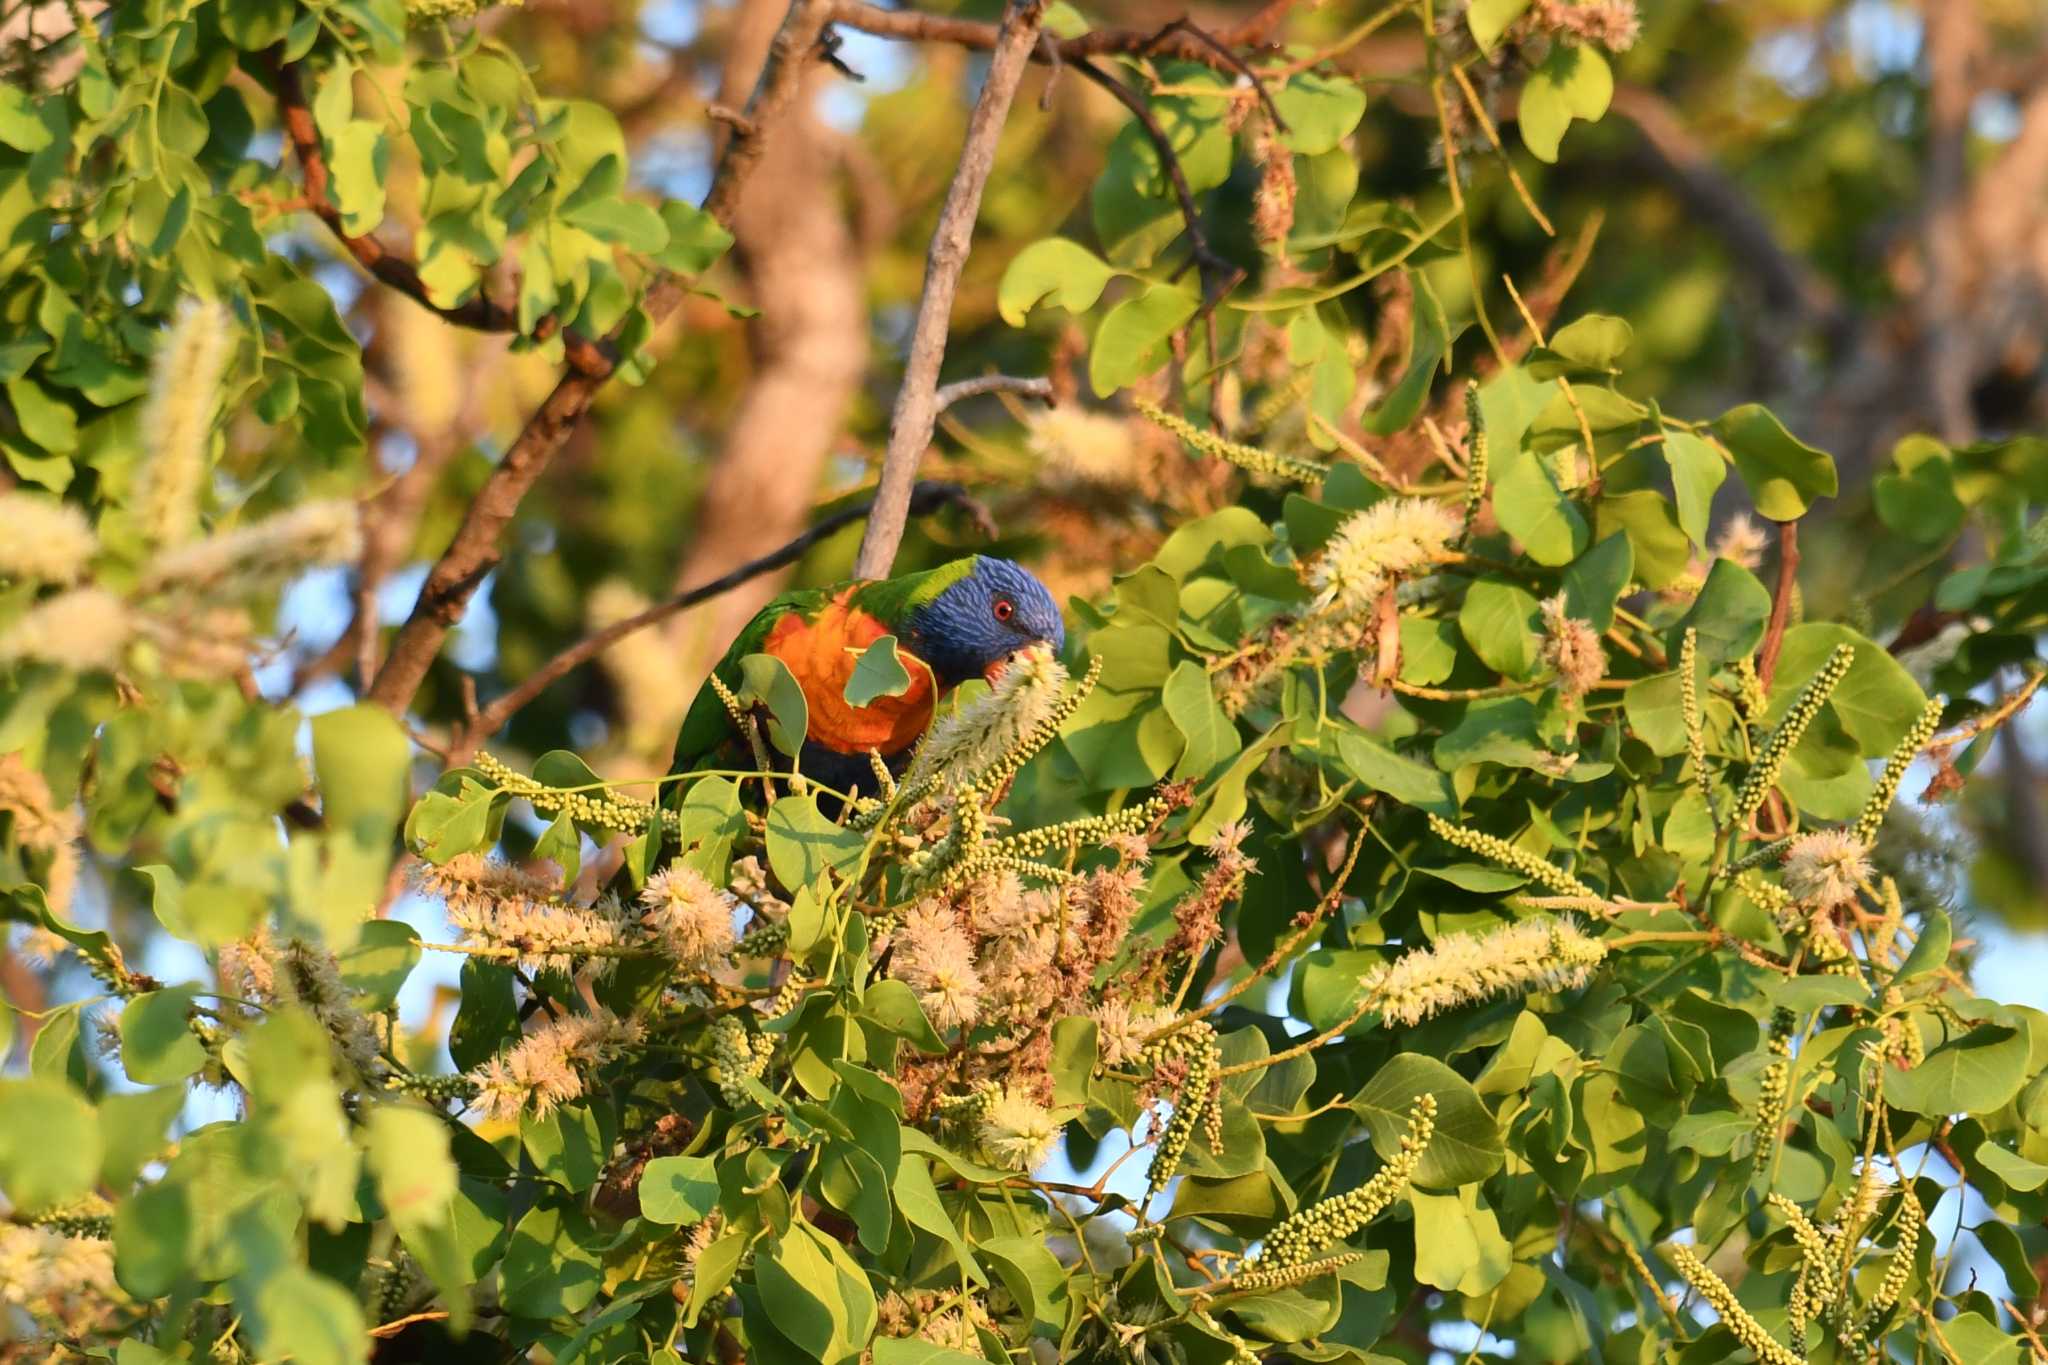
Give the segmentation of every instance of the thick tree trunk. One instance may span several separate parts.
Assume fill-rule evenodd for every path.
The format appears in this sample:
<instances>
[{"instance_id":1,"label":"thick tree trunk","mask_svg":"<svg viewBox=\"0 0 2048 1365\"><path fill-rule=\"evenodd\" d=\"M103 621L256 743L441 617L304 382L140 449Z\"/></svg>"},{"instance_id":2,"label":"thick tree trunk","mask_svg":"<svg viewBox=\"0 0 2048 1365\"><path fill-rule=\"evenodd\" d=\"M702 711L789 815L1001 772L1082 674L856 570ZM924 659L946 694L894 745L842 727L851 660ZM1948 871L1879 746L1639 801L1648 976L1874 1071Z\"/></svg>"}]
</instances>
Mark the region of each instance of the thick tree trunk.
<instances>
[{"instance_id":1,"label":"thick tree trunk","mask_svg":"<svg viewBox=\"0 0 2048 1365\"><path fill-rule=\"evenodd\" d=\"M761 315L749 325L754 367L698 507L695 526L680 558L675 585L680 589L703 582L791 538L802 530L847 411L868 364L868 330L858 250L837 190L840 139L806 106L776 125L735 220L735 258ZM738 630L779 588L784 575L768 575L679 618L669 627L681 696L689 696ZM751 88L786 7L784 0L742 0L724 72L720 102L736 109ZM820 67L819 81L833 78L828 68Z\"/></svg>"}]
</instances>

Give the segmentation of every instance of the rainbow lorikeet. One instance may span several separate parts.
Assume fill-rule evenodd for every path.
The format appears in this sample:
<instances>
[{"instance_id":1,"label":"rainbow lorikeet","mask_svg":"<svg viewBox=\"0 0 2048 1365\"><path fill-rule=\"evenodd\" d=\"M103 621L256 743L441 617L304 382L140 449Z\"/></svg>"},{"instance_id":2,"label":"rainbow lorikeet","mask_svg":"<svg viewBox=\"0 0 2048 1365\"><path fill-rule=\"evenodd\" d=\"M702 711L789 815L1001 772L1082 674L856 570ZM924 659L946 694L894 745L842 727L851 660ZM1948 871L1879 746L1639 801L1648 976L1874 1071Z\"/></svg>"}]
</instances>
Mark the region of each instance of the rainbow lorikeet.
<instances>
[{"instance_id":1,"label":"rainbow lorikeet","mask_svg":"<svg viewBox=\"0 0 2048 1365\"><path fill-rule=\"evenodd\" d=\"M1041 642L1060 652L1065 640L1063 620L1050 593L1034 575L1013 561L974 555L925 571L882 580L862 580L780 594L755 616L734 641L714 672L733 691L742 687L742 658L763 653L779 659L798 682L808 707L808 729L798 766L805 775L836 790L870 793L878 786L868 752L875 749L892 766L906 758L929 725L937 700L966 679L994 676L1014 653ZM671 773L718 765L721 756L744 753L727 709L709 684L700 689L680 729ZM910 681L907 690L857 706L846 700L845 689L864 650L885 635L893 635Z\"/></svg>"}]
</instances>

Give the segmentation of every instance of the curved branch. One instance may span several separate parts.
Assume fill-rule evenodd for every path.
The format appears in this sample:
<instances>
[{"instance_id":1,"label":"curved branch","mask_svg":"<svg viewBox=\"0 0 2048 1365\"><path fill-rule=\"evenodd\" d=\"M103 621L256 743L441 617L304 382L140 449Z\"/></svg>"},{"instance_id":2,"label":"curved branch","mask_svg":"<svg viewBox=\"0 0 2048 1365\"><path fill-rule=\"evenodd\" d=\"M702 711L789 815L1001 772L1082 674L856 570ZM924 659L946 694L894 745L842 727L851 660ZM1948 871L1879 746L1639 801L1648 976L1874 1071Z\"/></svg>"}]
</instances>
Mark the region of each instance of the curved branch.
<instances>
[{"instance_id":1,"label":"curved branch","mask_svg":"<svg viewBox=\"0 0 2048 1365\"><path fill-rule=\"evenodd\" d=\"M447 308L434 303L416 266L372 236L348 233L341 211L328 197L330 174L314 116L307 101L298 65L273 58L275 89L282 125L303 170L305 207L327 225L329 231L369 275L453 324L481 331L524 335L517 313L479 291L474 297ZM579 374L608 375L612 362L600 345L572 331L563 336L567 364ZM558 319L552 313L542 318L530 334L534 340L546 340L559 328Z\"/></svg>"},{"instance_id":2,"label":"curved branch","mask_svg":"<svg viewBox=\"0 0 2048 1365\"><path fill-rule=\"evenodd\" d=\"M870 579L887 577L901 540L917 466L930 443L937 416L937 388L958 282L969 252L974 225L1008 111L1039 37L1046 0L1008 0L990 67L972 112L958 167L950 183L929 248L925 276L903 379L892 413L889 439L875 505L856 560L855 576Z\"/></svg>"},{"instance_id":3,"label":"curved branch","mask_svg":"<svg viewBox=\"0 0 2048 1365\"><path fill-rule=\"evenodd\" d=\"M368 691L367 698L398 714L408 709L454 623L460 619L477 587L501 560L500 540L524 497L574 431L611 372L609 362L601 373L568 372L529 420L469 506L455 536L429 572L418 599ZM794 0L771 49L767 69L717 168L705 208L720 225L729 228L742 186L760 159L767 130L795 102L829 8L825 0ZM679 306L687 290L677 278L664 274L647 290L642 309L657 325Z\"/></svg>"},{"instance_id":4,"label":"curved branch","mask_svg":"<svg viewBox=\"0 0 2048 1365\"><path fill-rule=\"evenodd\" d=\"M1027 377L990 374L956 381L938 388L935 396L937 410L942 412L959 401L990 393L1010 393L1051 404L1055 399L1052 380L1042 377Z\"/></svg>"},{"instance_id":5,"label":"curved branch","mask_svg":"<svg viewBox=\"0 0 2048 1365\"><path fill-rule=\"evenodd\" d=\"M880 499L870 498L831 514L788 543L709 582L680 593L591 634L554 656L513 688L477 711L451 746L447 761L449 767L460 766L517 713L555 682L627 636L734 589L755 578L798 561L810 548L849 524L868 516ZM925 515L947 506L961 506L984 525L987 513L957 484L927 481L914 486L907 511L912 515Z\"/></svg>"}]
</instances>

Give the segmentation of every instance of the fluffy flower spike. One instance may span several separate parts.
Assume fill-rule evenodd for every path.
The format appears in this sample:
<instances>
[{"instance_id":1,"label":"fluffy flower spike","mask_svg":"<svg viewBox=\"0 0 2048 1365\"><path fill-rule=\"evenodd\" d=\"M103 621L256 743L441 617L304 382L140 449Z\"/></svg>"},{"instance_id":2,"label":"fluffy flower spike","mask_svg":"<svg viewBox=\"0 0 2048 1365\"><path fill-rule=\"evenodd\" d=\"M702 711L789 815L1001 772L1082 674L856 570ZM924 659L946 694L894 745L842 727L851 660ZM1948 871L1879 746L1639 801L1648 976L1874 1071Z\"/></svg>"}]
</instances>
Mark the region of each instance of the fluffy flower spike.
<instances>
[{"instance_id":1,"label":"fluffy flower spike","mask_svg":"<svg viewBox=\"0 0 2048 1365\"><path fill-rule=\"evenodd\" d=\"M1390 497L1348 517L1309 570L1309 584L1316 592L1315 609L1353 614L1369 610L1388 584L1446 558L1451 543L1462 528L1458 514L1439 501L1415 497Z\"/></svg>"}]
</instances>

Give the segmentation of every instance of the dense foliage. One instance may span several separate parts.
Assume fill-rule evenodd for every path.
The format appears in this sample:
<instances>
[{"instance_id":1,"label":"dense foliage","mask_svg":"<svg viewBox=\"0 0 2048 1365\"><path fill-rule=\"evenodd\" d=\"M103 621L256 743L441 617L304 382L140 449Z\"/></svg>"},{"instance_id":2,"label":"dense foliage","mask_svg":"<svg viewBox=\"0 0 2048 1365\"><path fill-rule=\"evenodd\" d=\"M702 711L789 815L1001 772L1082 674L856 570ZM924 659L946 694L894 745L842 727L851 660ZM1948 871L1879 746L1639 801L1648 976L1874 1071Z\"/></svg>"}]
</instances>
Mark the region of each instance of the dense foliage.
<instances>
[{"instance_id":1,"label":"dense foliage","mask_svg":"<svg viewBox=\"0 0 2048 1365\"><path fill-rule=\"evenodd\" d=\"M362 349L290 216L311 207L343 241L412 239L372 279L570 368L644 379L661 358L651 298L688 287L718 326L718 215L635 188L619 119L592 100L560 100L489 22L438 4L124 4L28 56L65 72L0 88L1 351L0 884L15 946L92 989L0 1020L28 1038L0 1087L0 1339L16 1359L730 1361L1420 1361L1442 1347L1542 1360L2007 1360L2030 1350L2048 1193L2048 1014L1972 990L1942 812L2041 681L2044 467L2035 440L1899 442L1871 495L1889 541L1825 617L1801 598L1795 529L1839 492L1836 464L1760 404L1666 412L1631 368L1632 323L1483 282L1471 238L1477 185L1541 222L1524 179L1607 110L1611 65L1638 37L1625 2L1393 6L1315 41L1179 61L1139 51L1087 60L1122 92L1083 203L1008 259L992 292L1011 361L1048 367L1054 399L949 431L1043 510L1072 597L1066 658L1034 652L954 696L909 767L862 800L787 775L809 716L786 670L757 655L731 704L759 763L656 780L531 722L491 750L447 697L302 709L281 697L278 600L321 565L360 565L398 462L371 450ZM1342 58L1390 22L1418 36L1427 126L1449 167L1393 198L1360 173L1370 87ZM397 1002L427 954L462 954L459 998L408 1030ZM847 701L901 693L910 676L886 637L861 656ZM387 914L406 893L441 908L446 944ZM620 729L666 663L618 679ZM2000 1269L2014 1303L1981 1292L1961 1257ZM1971 1223L1929 1221L1960 1178ZM1486 111L1500 90L1520 92L1513 128Z\"/></svg>"}]
</instances>

